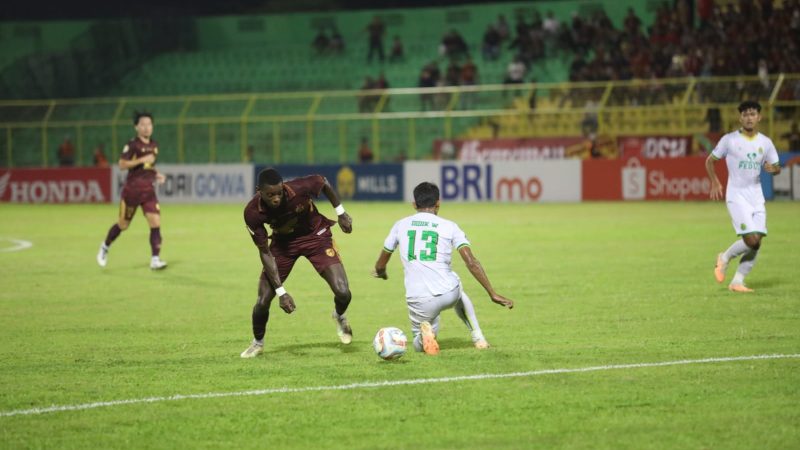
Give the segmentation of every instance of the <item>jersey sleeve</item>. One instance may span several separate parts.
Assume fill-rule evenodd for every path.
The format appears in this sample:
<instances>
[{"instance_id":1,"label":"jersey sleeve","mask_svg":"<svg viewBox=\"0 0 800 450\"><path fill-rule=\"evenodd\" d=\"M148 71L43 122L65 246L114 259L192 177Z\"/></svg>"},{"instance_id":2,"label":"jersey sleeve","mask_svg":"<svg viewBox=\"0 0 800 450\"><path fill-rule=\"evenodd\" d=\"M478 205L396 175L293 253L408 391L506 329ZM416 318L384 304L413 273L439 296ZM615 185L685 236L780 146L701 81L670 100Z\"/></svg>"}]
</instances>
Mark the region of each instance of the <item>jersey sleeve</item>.
<instances>
[{"instance_id":1,"label":"jersey sleeve","mask_svg":"<svg viewBox=\"0 0 800 450\"><path fill-rule=\"evenodd\" d=\"M399 242L397 234L398 234L399 222L396 222L390 231L384 242L384 250L390 253L394 252Z\"/></svg>"},{"instance_id":2,"label":"jersey sleeve","mask_svg":"<svg viewBox=\"0 0 800 450\"><path fill-rule=\"evenodd\" d=\"M251 236L253 242L259 249L266 250L268 247L268 235L263 223L258 217L251 213L249 209L245 209L244 218L247 230Z\"/></svg>"},{"instance_id":3,"label":"jersey sleeve","mask_svg":"<svg viewBox=\"0 0 800 450\"><path fill-rule=\"evenodd\" d=\"M724 135L719 141L714 149L711 153L711 155L714 159L718 160L726 157L728 152L728 135Z\"/></svg>"},{"instance_id":4,"label":"jersey sleeve","mask_svg":"<svg viewBox=\"0 0 800 450\"><path fill-rule=\"evenodd\" d=\"M124 146L120 155L120 159L127 160L129 161L135 159L136 155L135 154L135 149L131 147L130 143L129 143Z\"/></svg>"},{"instance_id":5,"label":"jersey sleeve","mask_svg":"<svg viewBox=\"0 0 800 450\"><path fill-rule=\"evenodd\" d=\"M323 187L325 186L326 180L323 176L319 175L311 175L295 179L298 183L297 186L301 189L309 193L314 197L318 197L322 191Z\"/></svg>"},{"instance_id":6,"label":"jersey sleeve","mask_svg":"<svg viewBox=\"0 0 800 450\"><path fill-rule=\"evenodd\" d=\"M777 150L773 142L769 140L767 145L766 152L764 156L764 160L765 160L767 164L773 165L778 165L780 164Z\"/></svg>"},{"instance_id":7,"label":"jersey sleeve","mask_svg":"<svg viewBox=\"0 0 800 450\"><path fill-rule=\"evenodd\" d=\"M454 223L453 246L457 250L465 246L470 246L470 243L467 238L464 232L458 225Z\"/></svg>"}]
</instances>

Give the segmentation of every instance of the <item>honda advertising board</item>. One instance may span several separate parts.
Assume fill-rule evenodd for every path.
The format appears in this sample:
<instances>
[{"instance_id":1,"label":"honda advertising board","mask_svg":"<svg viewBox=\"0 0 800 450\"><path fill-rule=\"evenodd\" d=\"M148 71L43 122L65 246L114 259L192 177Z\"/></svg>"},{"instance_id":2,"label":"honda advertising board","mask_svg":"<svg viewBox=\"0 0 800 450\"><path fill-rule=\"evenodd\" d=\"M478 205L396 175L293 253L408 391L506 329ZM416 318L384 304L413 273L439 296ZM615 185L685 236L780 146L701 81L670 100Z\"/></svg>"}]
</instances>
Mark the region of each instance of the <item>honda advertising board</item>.
<instances>
[{"instance_id":1,"label":"honda advertising board","mask_svg":"<svg viewBox=\"0 0 800 450\"><path fill-rule=\"evenodd\" d=\"M165 183L157 185L157 192L160 203L243 203L250 199L255 192L252 165L246 164L216 165L183 165L161 164L156 169L167 178ZM114 200L119 202L119 195L123 186L127 172L114 167Z\"/></svg>"},{"instance_id":2,"label":"honda advertising board","mask_svg":"<svg viewBox=\"0 0 800 450\"><path fill-rule=\"evenodd\" d=\"M694 157L667 159L643 159L633 158L626 160L583 160L583 200L709 200L711 183L705 171L704 158ZM724 163L716 165L716 171L724 187L727 180L727 169Z\"/></svg>"},{"instance_id":3,"label":"honda advertising board","mask_svg":"<svg viewBox=\"0 0 800 450\"><path fill-rule=\"evenodd\" d=\"M349 200L377 200L384 201L401 200L403 196L403 164L358 164L356 165L278 165L274 166L285 180L313 174L318 174L324 176L334 188L342 199ZM270 166L255 166L255 177L263 169Z\"/></svg>"},{"instance_id":4,"label":"honda advertising board","mask_svg":"<svg viewBox=\"0 0 800 450\"><path fill-rule=\"evenodd\" d=\"M111 171L107 168L51 168L49 169L14 169L0 170L0 202L21 203L107 203L111 201Z\"/></svg>"},{"instance_id":5,"label":"honda advertising board","mask_svg":"<svg viewBox=\"0 0 800 450\"><path fill-rule=\"evenodd\" d=\"M489 201L512 202L580 202L581 188L581 162L577 160L546 161L512 163L506 162L473 164L456 162L409 161L405 163L405 201L413 201L413 188L423 181L435 182L439 187L442 201Z\"/></svg>"},{"instance_id":6,"label":"honda advertising board","mask_svg":"<svg viewBox=\"0 0 800 450\"><path fill-rule=\"evenodd\" d=\"M557 137L553 138L498 139L443 140L435 140L433 152L434 159L455 160L471 162L529 161L547 159L562 159L567 157L570 148L581 145L584 139L580 137Z\"/></svg>"}]
</instances>

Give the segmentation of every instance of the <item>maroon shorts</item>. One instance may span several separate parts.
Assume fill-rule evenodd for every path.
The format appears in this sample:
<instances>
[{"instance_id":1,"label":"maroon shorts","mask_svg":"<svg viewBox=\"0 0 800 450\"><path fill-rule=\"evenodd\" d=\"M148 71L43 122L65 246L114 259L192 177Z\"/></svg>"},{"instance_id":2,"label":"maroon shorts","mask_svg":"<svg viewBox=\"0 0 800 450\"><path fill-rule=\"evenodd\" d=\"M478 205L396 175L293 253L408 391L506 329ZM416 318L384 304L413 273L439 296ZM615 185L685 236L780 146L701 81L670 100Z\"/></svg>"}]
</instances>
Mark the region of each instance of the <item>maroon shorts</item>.
<instances>
[{"instance_id":1,"label":"maroon shorts","mask_svg":"<svg viewBox=\"0 0 800 450\"><path fill-rule=\"evenodd\" d=\"M138 189L127 186L124 186L121 193L120 210L120 216L129 222L133 217L137 209L140 205L145 214L151 214L149 213L160 214L160 209L154 187Z\"/></svg>"},{"instance_id":2,"label":"maroon shorts","mask_svg":"<svg viewBox=\"0 0 800 450\"><path fill-rule=\"evenodd\" d=\"M329 266L342 263L338 253L334 246L332 235L329 229L322 235L318 236L314 234L287 241L273 239L270 245L270 250L276 261L279 277L282 282L288 277L295 263L300 256L306 257L320 275ZM262 279L266 280L266 274L262 271Z\"/></svg>"}]
</instances>

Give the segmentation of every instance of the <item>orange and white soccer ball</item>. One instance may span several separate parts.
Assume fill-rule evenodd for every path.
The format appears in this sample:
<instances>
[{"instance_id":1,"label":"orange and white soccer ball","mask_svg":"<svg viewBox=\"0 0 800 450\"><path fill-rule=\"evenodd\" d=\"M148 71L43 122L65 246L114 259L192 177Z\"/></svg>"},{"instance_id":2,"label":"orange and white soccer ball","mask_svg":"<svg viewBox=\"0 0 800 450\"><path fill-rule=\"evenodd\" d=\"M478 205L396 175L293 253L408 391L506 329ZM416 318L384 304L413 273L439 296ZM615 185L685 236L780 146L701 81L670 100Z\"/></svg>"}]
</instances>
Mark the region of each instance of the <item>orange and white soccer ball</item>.
<instances>
[{"instance_id":1,"label":"orange and white soccer ball","mask_svg":"<svg viewBox=\"0 0 800 450\"><path fill-rule=\"evenodd\" d=\"M378 356L385 360L394 360L400 358L406 353L407 345L407 338L403 331L395 327L384 327L378 331L373 341L373 347Z\"/></svg>"}]
</instances>

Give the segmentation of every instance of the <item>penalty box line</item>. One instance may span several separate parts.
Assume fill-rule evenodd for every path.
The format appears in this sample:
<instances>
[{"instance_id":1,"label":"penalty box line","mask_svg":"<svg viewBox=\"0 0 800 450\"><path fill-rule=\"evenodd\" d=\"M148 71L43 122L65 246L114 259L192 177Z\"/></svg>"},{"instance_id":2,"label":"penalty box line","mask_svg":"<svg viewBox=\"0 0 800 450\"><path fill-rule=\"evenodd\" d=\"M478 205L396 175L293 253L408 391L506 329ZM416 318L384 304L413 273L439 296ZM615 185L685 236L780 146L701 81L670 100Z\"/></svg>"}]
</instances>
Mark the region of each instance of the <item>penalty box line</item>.
<instances>
[{"instance_id":1,"label":"penalty box line","mask_svg":"<svg viewBox=\"0 0 800 450\"><path fill-rule=\"evenodd\" d=\"M760 355L725 357L717 357L645 363L638 363L592 366L580 368L565 368L494 374L482 374L446 377L355 383L342 385L274 388L242 391L177 395L106 401L69 405L55 405L46 407L0 411L0 417L38 415L57 412L78 411L107 407L136 404L155 403L183 400L254 396L289 393L301 393L323 391L340 391L370 388L442 383L478 380L531 377L544 375L578 373L614 370L661 367L685 365L763 360L790 359L800 358L800 354L767 354Z\"/></svg>"}]
</instances>

